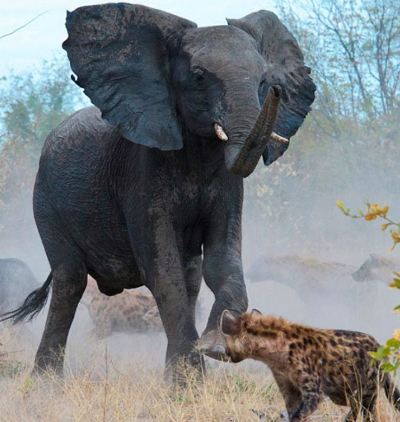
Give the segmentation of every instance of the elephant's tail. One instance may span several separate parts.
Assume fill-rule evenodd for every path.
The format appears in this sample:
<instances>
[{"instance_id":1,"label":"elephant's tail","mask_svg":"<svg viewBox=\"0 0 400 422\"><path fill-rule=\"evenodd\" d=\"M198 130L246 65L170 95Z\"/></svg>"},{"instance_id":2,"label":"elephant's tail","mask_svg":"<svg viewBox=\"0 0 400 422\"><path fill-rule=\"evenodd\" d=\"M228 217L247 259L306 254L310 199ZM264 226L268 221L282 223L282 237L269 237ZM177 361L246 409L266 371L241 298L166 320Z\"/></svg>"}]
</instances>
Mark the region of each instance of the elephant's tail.
<instances>
[{"instance_id":1,"label":"elephant's tail","mask_svg":"<svg viewBox=\"0 0 400 422\"><path fill-rule=\"evenodd\" d=\"M52 273L50 273L45 282L41 287L33 291L27 296L22 305L18 308L0 315L0 322L8 320L12 320L13 324L16 324L25 321L29 321L33 319L43 308L46 304L49 293L52 280Z\"/></svg>"}]
</instances>

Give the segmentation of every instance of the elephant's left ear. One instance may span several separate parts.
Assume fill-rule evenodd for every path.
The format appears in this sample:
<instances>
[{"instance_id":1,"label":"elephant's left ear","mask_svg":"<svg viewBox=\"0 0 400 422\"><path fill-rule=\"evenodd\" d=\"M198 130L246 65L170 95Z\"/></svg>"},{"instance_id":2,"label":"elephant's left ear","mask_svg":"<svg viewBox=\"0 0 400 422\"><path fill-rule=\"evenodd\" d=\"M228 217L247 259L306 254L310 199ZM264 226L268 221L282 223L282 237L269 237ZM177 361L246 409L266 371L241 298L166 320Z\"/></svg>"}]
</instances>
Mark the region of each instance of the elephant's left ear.
<instances>
[{"instance_id":1,"label":"elephant's left ear","mask_svg":"<svg viewBox=\"0 0 400 422\"><path fill-rule=\"evenodd\" d=\"M169 60L171 49L178 41L182 31L196 26L194 23L170 14L143 6L124 3L111 3L101 5L80 7L67 15L66 23L68 38L62 45L67 52L72 70L79 77L75 81L96 106L101 110L103 118L117 126L121 133L126 139L139 144L164 150L175 150L183 146L181 129L177 118L174 94L170 78L170 69Z\"/></svg>"},{"instance_id":2,"label":"elephant's left ear","mask_svg":"<svg viewBox=\"0 0 400 422\"><path fill-rule=\"evenodd\" d=\"M266 95L270 85L280 85L282 89L282 97L279 112L274 131L285 138L289 138L295 134L303 122L306 116L311 109L311 105L314 100L316 87L309 75L311 70L304 64L304 58L297 41L274 13L266 10L261 11L250 14L241 19L227 19L228 24L239 28L246 32L256 40L260 53L266 61L268 66L264 89ZM286 150L287 145L283 144L281 149L264 153L264 162L267 164L277 158L270 155L280 155Z\"/></svg>"}]
</instances>

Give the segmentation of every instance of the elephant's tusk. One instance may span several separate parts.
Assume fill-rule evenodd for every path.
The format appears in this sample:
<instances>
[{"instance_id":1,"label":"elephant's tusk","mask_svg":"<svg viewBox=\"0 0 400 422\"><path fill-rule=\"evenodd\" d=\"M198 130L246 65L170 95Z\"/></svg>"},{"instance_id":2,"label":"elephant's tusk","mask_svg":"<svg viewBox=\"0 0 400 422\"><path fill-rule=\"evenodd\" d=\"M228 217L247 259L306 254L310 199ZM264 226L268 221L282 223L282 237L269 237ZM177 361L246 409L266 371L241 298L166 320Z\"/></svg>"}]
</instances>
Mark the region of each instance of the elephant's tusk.
<instances>
[{"instance_id":1,"label":"elephant's tusk","mask_svg":"<svg viewBox=\"0 0 400 422\"><path fill-rule=\"evenodd\" d=\"M281 136L274 132L272 132L270 137L275 141L282 143L289 143L289 141L288 139Z\"/></svg>"},{"instance_id":2,"label":"elephant's tusk","mask_svg":"<svg viewBox=\"0 0 400 422\"><path fill-rule=\"evenodd\" d=\"M219 140L226 142L228 141L228 137L224 130L219 124L215 123L214 126L215 133Z\"/></svg>"}]
</instances>

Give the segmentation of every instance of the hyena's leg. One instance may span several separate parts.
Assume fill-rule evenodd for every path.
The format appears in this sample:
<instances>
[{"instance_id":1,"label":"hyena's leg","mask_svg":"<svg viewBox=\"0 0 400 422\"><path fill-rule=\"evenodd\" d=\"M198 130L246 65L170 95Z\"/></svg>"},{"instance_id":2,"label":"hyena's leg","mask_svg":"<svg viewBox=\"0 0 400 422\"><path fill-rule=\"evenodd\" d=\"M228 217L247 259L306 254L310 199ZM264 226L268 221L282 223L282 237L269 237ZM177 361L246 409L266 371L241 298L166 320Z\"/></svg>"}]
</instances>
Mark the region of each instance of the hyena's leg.
<instances>
[{"instance_id":1,"label":"hyena's leg","mask_svg":"<svg viewBox=\"0 0 400 422\"><path fill-rule=\"evenodd\" d=\"M301 403L302 399L302 395L300 391L291 381L284 377L275 375L275 379L282 395L284 399L287 412L287 418L284 414L284 412L281 413L281 418L289 421L293 414L299 407Z\"/></svg>"},{"instance_id":2,"label":"hyena's leg","mask_svg":"<svg viewBox=\"0 0 400 422\"><path fill-rule=\"evenodd\" d=\"M112 333L112 322L109 318L101 317L103 318L98 318L93 321L94 325L93 333L95 336L97 340L105 339L105 338L109 337Z\"/></svg>"},{"instance_id":3,"label":"hyena's leg","mask_svg":"<svg viewBox=\"0 0 400 422\"><path fill-rule=\"evenodd\" d=\"M361 413L363 422L376 422L375 413L375 409L378 391L377 387L377 383L375 377L371 377L370 381L362 383L362 391L360 391L359 395L353 396L350 401L351 410L344 421L349 422L355 422L360 414Z\"/></svg>"},{"instance_id":4,"label":"hyena's leg","mask_svg":"<svg viewBox=\"0 0 400 422\"><path fill-rule=\"evenodd\" d=\"M321 392L319 384L316 382L309 381L301 386L301 391L302 397L300 405L298 407L293 413L290 418L290 422L305 422L310 415L316 410L321 400Z\"/></svg>"},{"instance_id":5,"label":"hyena's leg","mask_svg":"<svg viewBox=\"0 0 400 422\"><path fill-rule=\"evenodd\" d=\"M349 395L348 398L350 406L350 410L345 419L345 422L356 422L361 411L362 407L362 402L361 404L362 398L360 397L356 397Z\"/></svg>"},{"instance_id":6,"label":"hyena's leg","mask_svg":"<svg viewBox=\"0 0 400 422\"><path fill-rule=\"evenodd\" d=\"M344 421L347 422L355 422L357 421L357 417L359 412L359 408L357 407L351 407L351 409L347 415L346 416Z\"/></svg>"}]
</instances>

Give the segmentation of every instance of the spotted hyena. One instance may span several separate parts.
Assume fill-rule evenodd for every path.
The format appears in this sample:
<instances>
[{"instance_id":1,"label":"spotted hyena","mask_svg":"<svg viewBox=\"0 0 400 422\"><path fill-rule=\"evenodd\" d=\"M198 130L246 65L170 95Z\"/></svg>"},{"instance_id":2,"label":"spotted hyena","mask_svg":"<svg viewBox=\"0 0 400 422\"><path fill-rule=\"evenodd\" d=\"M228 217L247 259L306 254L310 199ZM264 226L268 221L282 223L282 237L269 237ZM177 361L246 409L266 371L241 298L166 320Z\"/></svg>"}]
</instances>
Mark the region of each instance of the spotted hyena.
<instances>
[{"instance_id":1,"label":"spotted hyena","mask_svg":"<svg viewBox=\"0 0 400 422\"><path fill-rule=\"evenodd\" d=\"M400 393L393 383L389 375L380 373L377 363L372 362L368 352L377 350L379 343L370 335L358 332L338 330L317 329L289 322L282 318L262 314L255 310L237 317L229 311L225 311L221 318L221 330L225 337L227 346L227 354L234 363L250 358L266 363L271 370L285 401L289 422L304 422L317 408L323 396L327 396L337 405L350 406L351 410L346 418L346 422L355 421L360 411L365 421L372 421L379 386L384 387L386 394L400 411Z\"/></svg>"},{"instance_id":2,"label":"spotted hyena","mask_svg":"<svg viewBox=\"0 0 400 422\"><path fill-rule=\"evenodd\" d=\"M99 291L96 283L93 279L89 279L83 302L87 307L94 326L94 331L97 337L103 338L108 336L115 332L147 332L151 331L155 332L162 331L163 327L155 300L151 294L138 291L130 291L126 290L119 294L114 296L106 296Z\"/></svg>"}]
</instances>

